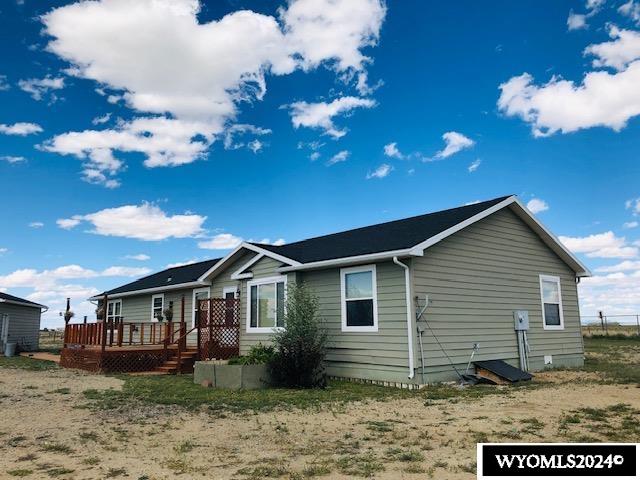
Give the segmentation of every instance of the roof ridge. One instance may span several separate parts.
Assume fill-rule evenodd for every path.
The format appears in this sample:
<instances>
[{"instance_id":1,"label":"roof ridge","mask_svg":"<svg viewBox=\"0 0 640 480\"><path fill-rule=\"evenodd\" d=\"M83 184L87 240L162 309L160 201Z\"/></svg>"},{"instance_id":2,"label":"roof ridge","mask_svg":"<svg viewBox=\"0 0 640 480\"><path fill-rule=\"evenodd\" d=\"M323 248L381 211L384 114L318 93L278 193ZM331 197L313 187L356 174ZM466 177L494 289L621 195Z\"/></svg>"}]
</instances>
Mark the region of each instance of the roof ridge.
<instances>
[{"instance_id":1,"label":"roof ridge","mask_svg":"<svg viewBox=\"0 0 640 480\"><path fill-rule=\"evenodd\" d=\"M398 222L401 222L427 216L446 212L463 208L476 206L481 204L505 200L515 195L511 194L471 204L459 206L412 216L364 226L354 228L311 237L288 243L281 245L276 245L253 242L246 242L253 245L263 247L268 247L272 249L277 249L280 247L286 247L313 240L356 231L368 228L391 224Z\"/></svg>"}]
</instances>

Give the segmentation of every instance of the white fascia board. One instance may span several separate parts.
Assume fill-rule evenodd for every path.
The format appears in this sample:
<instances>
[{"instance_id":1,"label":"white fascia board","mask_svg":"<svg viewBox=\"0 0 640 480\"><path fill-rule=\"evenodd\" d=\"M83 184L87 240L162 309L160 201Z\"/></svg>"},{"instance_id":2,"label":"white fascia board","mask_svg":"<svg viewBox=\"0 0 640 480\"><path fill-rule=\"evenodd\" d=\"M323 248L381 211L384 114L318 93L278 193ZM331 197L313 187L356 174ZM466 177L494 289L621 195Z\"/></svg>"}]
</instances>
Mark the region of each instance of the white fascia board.
<instances>
[{"instance_id":1,"label":"white fascia board","mask_svg":"<svg viewBox=\"0 0 640 480\"><path fill-rule=\"evenodd\" d=\"M11 300L4 299L0 299L0 303L6 303L15 305L24 306L35 308L46 309L48 310L48 307L40 304L30 303Z\"/></svg>"},{"instance_id":2,"label":"white fascia board","mask_svg":"<svg viewBox=\"0 0 640 480\"><path fill-rule=\"evenodd\" d=\"M217 263L200 277L198 280L203 281L210 280L214 273L219 270L238 252L243 249L247 249L282 262L292 266L300 265L300 262L298 262L260 247L244 242L231 252Z\"/></svg>"},{"instance_id":3,"label":"white fascia board","mask_svg":"<svg viewBox=\"0 0 640 480\"><path fill-rule=\"evenodd\" d=\"M424 253L424 250L455 233L480 220L511 204L516 200L516 196L511 196L501 202L471 217L464 221L459 223L440 233L435 235L411 248L411 252L414 254Z\"/></svg>"},{"instance_id":4,"label":"white fascia board","mask_svg":"<svg viewBox=\"0 0 640 480\"><path fill-rule=\"evenodd\" d=\"M381 252L370 254L332 259L301 264L296 266L282 267L276 270L283 273L287 272L327 268L337 266L343 266L354 265L367 262L385 260L391 259L396 256L400 257L417 256L422 256L422 253L413 253L411 249L402 249L393 251Z\"/></svg>"},{"instance_id":5,"label":"white fascia board","mask_svg":"<svg viewBox=\"0 0 640 480\"><path fill-rule=\"evenodd\" d=\"M109 299L115 299L123 297L152 293L160 293L172 290L196 287L205 287L210 285L206 283L199 281L191 282L184 283L150 288L130 291L117 293L118 294L107 295ZM104 299L104 295L98 295L89 298L88 300L95 301Z\"/></svg>"},{"instance_id":6,"label":"white fascia board","mask_svg":"<svg viewBox=\"0 0 640 480\"><path fill-rule=\"evenodd\" d=\"M252 278L254 274L250 273L241 273L249 268L266 256L262 252L253 257L247 262L234 272L232 274L230 277L232 280L236 280L248 278Z\"/></svg>"},{"instance_id":7,"label":"white fascia board","mask_svg":"<svg viewBox=\"0 0 640 480\"><path fill-rule=\"evenodd\" d=\"M516 197L511 208L522 220L536 232L547 245L567 263L572 266L578 277L586 277L593 276L591 272L570 250L565 247L559 239L536 218Z\"/></svg>"}]
</instances>

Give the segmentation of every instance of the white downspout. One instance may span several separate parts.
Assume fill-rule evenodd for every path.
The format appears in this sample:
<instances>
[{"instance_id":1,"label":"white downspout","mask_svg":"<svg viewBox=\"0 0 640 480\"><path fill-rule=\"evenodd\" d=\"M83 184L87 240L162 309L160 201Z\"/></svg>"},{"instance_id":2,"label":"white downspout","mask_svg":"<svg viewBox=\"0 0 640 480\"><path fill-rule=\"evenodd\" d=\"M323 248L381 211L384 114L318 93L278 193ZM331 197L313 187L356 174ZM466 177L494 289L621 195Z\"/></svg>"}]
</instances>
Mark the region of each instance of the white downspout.
<instances>
[{"instance_id":1,"label":"white downspout","mask_svg":"<svg viewBox=\"0 0 640 480\"><path fill-rule=\"evenodd\" d=\"M407 326L409 370L408 378L413 379L415 374L414 369L413 335L411 308L411 294L410 271L409 266L399 261L397 256L393 256L393 262L405 270L405 278L406 308Z\"/></svg>"}]
</instances>

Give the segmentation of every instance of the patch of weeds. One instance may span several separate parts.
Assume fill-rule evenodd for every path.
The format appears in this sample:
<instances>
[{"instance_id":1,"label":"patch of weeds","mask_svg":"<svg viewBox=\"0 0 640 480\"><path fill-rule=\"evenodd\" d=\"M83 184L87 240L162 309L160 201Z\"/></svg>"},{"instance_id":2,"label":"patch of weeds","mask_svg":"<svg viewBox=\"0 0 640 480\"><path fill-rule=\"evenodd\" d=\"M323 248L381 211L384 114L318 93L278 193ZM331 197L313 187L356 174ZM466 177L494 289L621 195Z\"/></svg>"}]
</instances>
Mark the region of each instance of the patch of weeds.
<instances>
[{"instance_id":1,"label":"patch of weeds","mask_svg":"<svg viewBox=\"0 0 640 480\"><path fill-rule=\"evenodd\" d=\"M198 446L190 440L186 440L174 446L174 451L179 454L182 454L190 452L195 448Z\"/></svg>"},{"instance_id":2,"label":"patch of weeds","mask_svg":"<svg viewBox=\"0 0 640 480\"><path fill-rule=\"evenodd\" d=\"M520 432L515 429L511 429L513 430L509 430L501 432L496 432L496 434L503 438L514 439L520 439L522 436Z\"/></svg>"},{"instance_id":3,"label":"patch of weeds","mask_svg":"<svg viewBox=\"0 0 640 480\"><path fill-rule=\"evenodd\" d=\"M27 437L20 435L8 439L7 444L8 445L12 447L16 447L23 443L27 438Z\"/></svg>"},{"instance_id":4,"label":"patch of weeds","mask_svg":"<svg viewBox=\"0 0 640 480\"><path fill-rule=\"evenodd\" d=\"M31 475L33 472L33 470L27 469L15 469L11 470L6 471L10 476L17 477L25 477Z\"/></svg>"},{"instance_id":5,"label":"patch of weeds","mask_svg":"<svg viewBox=\"0 0 640 480\"><path fill-rule=\"evenodd\" d=\"M59 388L46 393L54 393L58 394L67 395L71 393L71 392L70 388L65 387L63 388Z\"/></svg>"},{"instance_id":6,"label":"patch of weeds","mask_svg":"<svg viewBox=\"0 0 640 480\"><path fill-rule=\"evenodd\" d=\"M438 461L433 464L433 467L437 469L438 468L446 469L448 467L448 463L444 461Z\"/></svg>"},{"instance_id":7,"label":"patch of weeds","mask_svg":"<svg viewBox=\"0 0 640 480\"><path fill-rule=\"evenodd\" d=\"M288 427L284 424L279 424L275 426L275 431L279 433L289 433L289 431Z\"/></svg>"},{"instance_id":8,"label":"patch of weeds","mask_svg":"<svg viewBox=\"0 0 640 480\"><path fill-rule=\"evenodd\" d=\"M331 463L328 461L314 461L306 466L302 471L302 474L306 477L311 477L322 476L330 474L332 471Z\"/></svg>"},{"instance_id":9,"label":"patch of weeds","mask_svg":"<svg viewBox=\"0 0 640 480\"><path fill-rule=\"evenodd\" d=\"M282 466L272 465L259 465L261 466L250 467L246 467L241 469L236 472L236 474L243 476L247 479L254 480L258 480L264 478L277 478L289 473L288 469Z\"/></svg>"},{"instance_id":10,"label":"patch of weeds","mask_svg":"<svg viewBox=\"0 0 640 480\"><path fill-rule=\"evenodd\" d=\"M105 477L108 478L115 478L121 476L125 476L127 472L126 473L126 469L122 468L111 468L106 472Z\"/></svg>"},{"instance_id":11,"label":"patch of weeds","mask_svg":"<svg viewBox=\"0 0 640 480\"><path fill-rule=\"evenodd\" d=\"M473 443L488 443L489 441L489 437L486 432L480 431L470 431L472 438Z\"/></svg>"},{"instance_id":12,"label":"patch of weeds","mask_svg":"<svg viewBox=\"0 0 640 480\"><path fill-rule=\"evenodd\" d=\"M80 440L83 444L86 443L90 441L97 442L99 437L98 437L97 433L93 432L79 432L78 436Z\"/></svg>"},{"instance_id":13,"label":"patch of weeds","mask_svg":"<svg viewBox=\"0 0 640 480\"><path fill-rule=\"evenodd\" d=\"M37 455L33 454L34 453L30 453L25 455L24 456L18 457L18 461L33 461L37 459L38 458Z\"/></svg>"},{"instance_id":14,"label":"patch of weeds","mask_svg":"<svg viewBox=\"0 0 640 480\"><path fill-rule=\"evenodd\" d=\"M48 469L46 473L51 477L57 477L73 473L76 470L66 468L64 467L55 467L55 468Z\"/></svg>"},{"instance_id":15,"label":"patch of weeds","mask_svg":"<svg viewBox=\"0 0 640 480\"><path fill-rule=\"evenodd\" d=\"M367 421L366 424L368 430L379 432L389 432L393 430L394 426L390 423L386 421Z\"/></svg>"},{"instance_id":16,"label":"patch of weeds","mask_svg":"<svg viewBox=\"0 0 640 480\"><path fill-rule=\"evenodd\" d=\"M539 435L540 430L544 429L545 424L537 418L532 417L530 418L521 419L521 423L525 424L525 425L521 432L535 435Z\"/></svg>"},{"instance_id":17,"label":"patch of weeds","mask_svg":"<svg viewBox=\"0 0 640 480\"><path fill-rule=\"evenodd\" d=\"M12 368L36 371L54 370L60 368L55 362L38 360L32 358L19 356L7 357L0 356L0 368Z\"/></svg>"},{"instance_id":18,"label":"patch of weeds","mask_svg":"<svg viewBox=\"0 0 640 480\"><path fill-rule=\"evenodd\" d=\"M387 450L386 455L387 458L392 460L404 462L416 462L424 460L424 456L421 452L414 450L403 450L399 448L391 448Z\"/></svg>"},{"instance_id":19,"label":"patch of weeds","mask_svg":"<svg viewBox=\"0 0 640 480\"><path fill-rule=\"evenodd\" d=\"M40 387L33 385L27 385L23 387L25 391L26 390L36 390Z\"/></svg>"},{"instance_id":20,"label":"patch of weeds","mask_svg":"<svg viewBox=\"0 0 640 480\"><path fill-rule=\"evenodd\" d=\"M74 452L73 448L61 443L57 443L46 443L41 446L42 451L57 453L66 454L70 454Z\"/></svg>"},{"instance_id":21,"label":"patch of weeds","mask_svg":"<svg viewBox=\"0 0 640 480\"><path fill-rule=\"evenodd\" d=\"M403 472L413 474L417 474L426 473L426 471L422 465L420 463L416 462L410 462L403 468Z\"/></svg>"},{"instance_id":22,"label":"patch of weeds","mask_svg":"<svg viewBox=\"0 0 640 480\"><path fill-rule=\"evenodd\" d=\"M365 477L371 477L376 473L385 470L384 464L377 460L373 452L361 455L343 456L337 460L336 464L341 473L348 475L355 475Z\"/></svg>"},{"instance_id":23,"label":"patch of weeds","mask_svg":"<svg viewBox=\"0 0 640 480\"><path fill-rule=\"evenodd\" d=\"M85 465L94 466L100 463L101 459L100 458L95 456L90 456L92 457L87 457L82 460L81 463Z\"/></svg>"}]
</instances>

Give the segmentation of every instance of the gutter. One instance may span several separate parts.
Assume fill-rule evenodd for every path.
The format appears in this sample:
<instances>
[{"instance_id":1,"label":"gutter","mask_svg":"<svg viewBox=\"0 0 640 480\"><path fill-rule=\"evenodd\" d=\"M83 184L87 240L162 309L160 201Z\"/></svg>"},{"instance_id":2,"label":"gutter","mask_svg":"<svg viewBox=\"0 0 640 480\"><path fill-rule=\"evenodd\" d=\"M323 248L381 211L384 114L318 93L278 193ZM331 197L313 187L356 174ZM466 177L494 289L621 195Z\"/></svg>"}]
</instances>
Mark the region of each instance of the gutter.
<instances>
[{"instance_id":1,"label":"gutter","mask_svg":"<svg viewBox=\"0 0 640 480\"><path fill-rule=\"evenodd\" d=\"M326 268L337 266L343 266L354 265L362 263L384 260L391 260L400 256L421 256L424 254L412 248L368 254L348 257L311 262L292 266L282 267L276 270L281 273Z\"/></svg>"},{"instance_id":2,"label":"gutter","mask_svg":"<svg viewBox=\"0 0 640 480\"><path fill-rule=\"evenodd\" d=\"M35 308L43 309L45 310L41 313L44 313L48 311L48 307L44 305L32 303L23 302L10 300L2 299L0 299L0 303L5 303L15 305L30 307Z\"/></svg>"},{"instance_id":3,"label":"gutter","mask_svg":"<svg viewBox=\"0 0 640 480\"><path fill-rule=\"evenodd\" d=\"M206 287L211 285L209 283L198 281L193 282L189 282L164 286L154 287L145 289L121 292L113 294L109 294L106 292L100 294L89 298L88 301L98 301L104 298L105 293L107 293L109 299L117 299L123 297L143 294L148 293L165 292L171 290L181 289L193 287Z\"/></svg>"},{"instance_id":4,"label":"gutter","mask_svg":"<svg viewBox=\"0 0 640 480\"><path fill-rule=\"evenodd\" d=\"M405 270L405 282L406 306L407 328L408 355L409 365L409 373L408 378L413 379L415 374L414 365L413 338L412 317L411 313L410 270L409 266L399 261L397 256L393 256L393 262Z\"/></svg>"}]
</instances>

